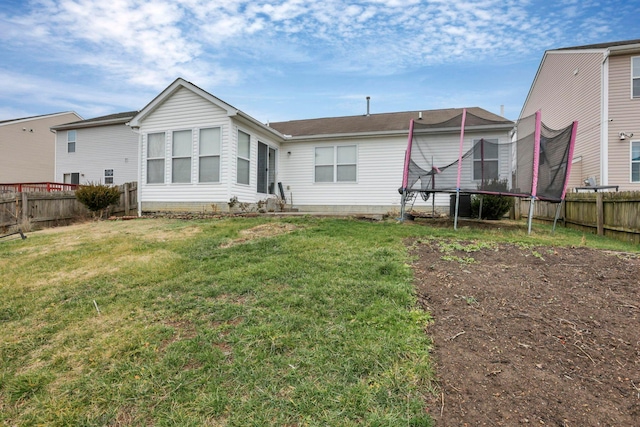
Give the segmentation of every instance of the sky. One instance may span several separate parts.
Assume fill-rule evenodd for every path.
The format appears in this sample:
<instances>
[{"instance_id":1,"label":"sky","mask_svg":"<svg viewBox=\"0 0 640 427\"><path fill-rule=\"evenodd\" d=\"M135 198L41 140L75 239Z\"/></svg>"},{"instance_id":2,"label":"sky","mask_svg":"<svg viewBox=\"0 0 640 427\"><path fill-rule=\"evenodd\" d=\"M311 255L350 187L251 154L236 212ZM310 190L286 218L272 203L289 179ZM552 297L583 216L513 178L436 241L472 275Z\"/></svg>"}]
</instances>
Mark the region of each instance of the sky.
<instances>
[{"instance_id":1,"label":"sky","mask_svg":"<svg viewBox=\"0 0 640 427\"><path fill-rule=\"evenodd\" d=\"M110 114L141 109L180 76L264 123L311 118L366 114L366 96L371 96L370 112L377 113L477 106L514 120L518 117L545 50L603 42L640 39L640 0L360 0L0 0L0 120L73 110L86 119Z\"/></svg>"}]
</instances>

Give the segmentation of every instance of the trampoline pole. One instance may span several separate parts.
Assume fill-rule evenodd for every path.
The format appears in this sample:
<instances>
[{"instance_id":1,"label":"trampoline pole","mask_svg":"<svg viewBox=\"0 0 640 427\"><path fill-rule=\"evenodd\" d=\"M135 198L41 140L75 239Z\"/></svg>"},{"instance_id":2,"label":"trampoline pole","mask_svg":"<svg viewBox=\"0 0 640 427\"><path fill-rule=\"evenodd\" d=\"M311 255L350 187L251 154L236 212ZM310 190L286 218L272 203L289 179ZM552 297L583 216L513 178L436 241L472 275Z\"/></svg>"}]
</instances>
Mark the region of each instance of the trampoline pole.
<instances>
[{"instance_id":1,"label":"trampoline pole","mask_svg":"<svg viewBox=\"0 0 640 427\"><path fill-rule=\"evenodd\" d=\"M528 221L528 234L531 234L532 225L532 221L534 209L534 202L535 198L533 197L531 197L530 202L529 214Z\"/></svg>"},{"instance_id":2,"label":"trampoline pole","mask_svg":"<svg viewBox=\"0 0 640 427\"><path fill-rule=\"evenodd\" d=\"M431 159L432 171L432 189L435 189L435 177L434 162L433 155ZM435 218L435 196L436 192L431 194L432 200L432 218Z\"/></svg>"},{"instance_id":3,"label":"trampoline pole","mask_svg":"<svg viewBox=\"0 0 640 427\"><path fill-rule=\"evenodd\" d=\"M454 230L457 230L458 217L459 201L460 193L460 189L458 188L456 192L456 202L455 206L454 223Z\"/></svg>"},{"instance_id":4,"label":"trampoline pole","mask_svg":"<svg viewBox=\"0 0 640 427\"><path fill-rule=\"evenodd\" d=\"M433 193L432 196L432 218L435 218L435 193Z\"/></svg>"},{"instance_id":5,"label":"trampoline pole","mask_svg":"<svg viewBox=\"0 0 640 427\"><path fill-rule=\"evenodd\" d=\"M555 232L556 225L559 218L560 213L563 202L564 204L564 200L563 198L556 209L556 214L554 220L552 231L552 234L556 233Z\"/></svg>"},{"instance_id":6,"label":"trampoline pole","mask_svg":"<svg viewBox=\"0 0 640 427\"><path fill-rule=\"evenodd\" d=\"M480 197L479 211L479 215L478 219L481 220L482 218L481 214L482 216L483 201L484 197L482 194Z\"/></svg>"},{"instance_id":7,"label":"trampoline pole","mask_svg":"<svg viewBox=\"0 0 640 427\"><path fill-rule=\"evenodd\" d=\"M404 222L405 217L405 213L406 193L406 188L403 188L402 194L401 197L401 206L400 219L399 217L400 222Z\"/></svg>"}]
</instances>

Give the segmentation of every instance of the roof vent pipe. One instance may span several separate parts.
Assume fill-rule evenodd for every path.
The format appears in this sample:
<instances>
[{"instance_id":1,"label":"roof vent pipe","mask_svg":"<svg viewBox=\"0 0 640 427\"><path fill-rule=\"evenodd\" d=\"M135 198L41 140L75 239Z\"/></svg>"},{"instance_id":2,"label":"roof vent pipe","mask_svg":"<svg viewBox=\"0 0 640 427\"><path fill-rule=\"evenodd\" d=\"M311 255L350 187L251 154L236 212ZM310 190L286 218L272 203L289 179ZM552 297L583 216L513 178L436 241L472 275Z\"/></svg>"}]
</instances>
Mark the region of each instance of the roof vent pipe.
<instances>
[{"instance_id":1,"label":"roof vent pipe","mask_svg":"<svg viewBox=\"0 0 640 427\"><path fill-rule=\"evenodd\" d=\"M418 115L418 119L421 120L422 120L422 111L420 111Z\"/></svg>"},{"instance_id":2,"label":"roof vent pipe","mask_svg":"<svg viewBox=\"0 0 640 427\"><path fill-rule=\"evenodd\" d=\"M367 105L366 116L370 116L370 96L368 96L366 97Z\"/></svg>"}]
</instances>

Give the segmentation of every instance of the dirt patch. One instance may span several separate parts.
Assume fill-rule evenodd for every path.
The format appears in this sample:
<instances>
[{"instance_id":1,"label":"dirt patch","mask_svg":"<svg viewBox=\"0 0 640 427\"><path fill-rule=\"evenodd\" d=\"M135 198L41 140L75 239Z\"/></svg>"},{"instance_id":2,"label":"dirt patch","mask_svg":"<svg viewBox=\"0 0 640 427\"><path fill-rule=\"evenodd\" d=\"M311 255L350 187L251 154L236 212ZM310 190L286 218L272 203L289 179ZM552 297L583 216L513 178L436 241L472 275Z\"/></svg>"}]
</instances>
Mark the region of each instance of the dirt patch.
<instances>
[{"instance_id":1,"label":"dirt patch","mask_svg":"<svg viewBox=\"0 0 640 427\"><path fill-rule=\"evenodd\" d=\"M241 230L239 233L241 237L225 243L220 247L226 248L260 238L276 236L289 233L297 229L297 226L287 223L265 223L249 229Z\"/></svg>"},{"instance_id":2,"label":"dirt patch","mask_svg":"<svg viewBox=\"0 0 640 427\"><path fill-rule=\"evenodd\" d=\"M529 247L505 244L485 245L475 243L432 242L414 243L416 286L420 302L435 317L427 332L434 340L433 356L441 393L428 402L428 407L438 426L502 426L525 425L578 426L637 426L640 414L640 260L636 255L577 248Z\"/></svg>"},{"instance_id":3,"label":"dirt patch","mask_svg":"<svg viewBox=\"0 0 640 427\"><path fill-rule=\"evenodd\" d=\"M125 221L93 221L75 224L63 227L50 228L37 231L37 234L49 234L58 235L55 243L57 248L62 247L74 247L86 241L94 241L122 234L143 238L152 241L161 241L182 240L187 239L202 232L201 228L196 224L189 224L185 226L169 229L164 226L165 222L163 219L152 219L141 218L137 220Z\"/></svg>"}]
</instances>

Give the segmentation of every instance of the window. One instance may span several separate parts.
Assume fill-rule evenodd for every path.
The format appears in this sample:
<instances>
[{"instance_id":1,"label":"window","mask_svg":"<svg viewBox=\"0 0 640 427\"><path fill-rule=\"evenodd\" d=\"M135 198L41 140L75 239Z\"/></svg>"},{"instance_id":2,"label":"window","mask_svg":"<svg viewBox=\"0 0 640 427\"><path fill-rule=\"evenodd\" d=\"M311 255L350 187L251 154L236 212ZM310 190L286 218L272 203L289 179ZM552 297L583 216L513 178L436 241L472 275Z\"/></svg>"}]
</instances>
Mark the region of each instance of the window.
<instances>
[{"instance_id":1,"label":"window","mask_svg":"<svg viewBox=\"0 0 640 427\"><path fill-rule=\"evenodd\" d=\"M184 131L174 131L172 141L172 183L191 183L191 176L192 130L186 130Z\"/></svg>"},{"instance_id":2,"label":"window","mask_svg":"<svg viewBox=\"0 0 640 427\"><path fill-rule=\"evenodd\" d=\"M635 141L631 143L631 181L635 183L640 183L640 141Z\"/></svg>"},{"instance_id":3,"label":"window","mask_svg":"<svg viewBox=\"0 0 640 427\"><path fill-rule=\"evenodd\" d=\"M104 172L104 183L107 184L112 184L114 183L113 176L113 169L106 169Z\"/></svg>"},{"instance_id":4,"label":"window","mask_svg":"<svg viewBox=\"0 0 640 427\"><path fill-rule=\"evenodd\" d=\"M356 182L357 178L357 146L352 145L348 146L315 147L315 182Z\"/></svg>"},{"instance_id":5,"label":"window","mask_svg":"<svg viewBox=\"0 0 640 427\"><path fill-rule=\"evenodd\" d=\"M250 135L242 131L238 130L238 145L237 168L237 183L249 185L250 183Z\"/></svg>"},{"instance_id":6,"label":"window","mask_svg":"<svg viewBox=\"0 0 640 427\"><path fill-rule=\"evenodd\" d=\"M633 57L632 60L632 98L640 98L640 56L638 57Z\"/></svg>"},{"instance_id":7,"label":"window","mask_svg":"<svg viewBox=\"0 0 640 427\"><path fill-rule=\"evenodd\" d=\"M497 139L483 139L479 140L474 140L473 157L473 179L477 181L484 181L498 179L499 177L499 160L498 151L499 147Z\"/></svg>"},{"instance_id":8,"label":"window","mask_svg":"<svg viewBox=\"0 0 640 427\"><path fill-rule=\"evenodd\" d=\"M80 173L65 173L63 176L63 183L68 184L79 184L79 181Z\"/></svg>"},{"instance_id":9,"label":"window","mask_svg":"<svg viewBox=\"0 0 640 427\"><path fill-rule=\"evenodd\" d=\"M76 131L74 130L70 130L72 131L67 131L67 149L68 153L74 153L76 148Z\"/></svg>"},{"instance_id":10,"label":"window","mask_svg":"<svg viewBox=\"0 0 640 427\"><path fill-rule=\"evenodd\" d=\"M220 162L221 128L209 128L207 129L201 129L199 136L199 182L220 182Z\"/></svg>"},{"instance_id":11,"label":"window","mask_svg":"<svg viewBox=\"0 0 640 427\"><path fill-rule=\"evenodd\" d=\"M154 183L164 183L165 169L165 133L147 134L147 183L151 184Z\"/></svg>"}]
</instances>

